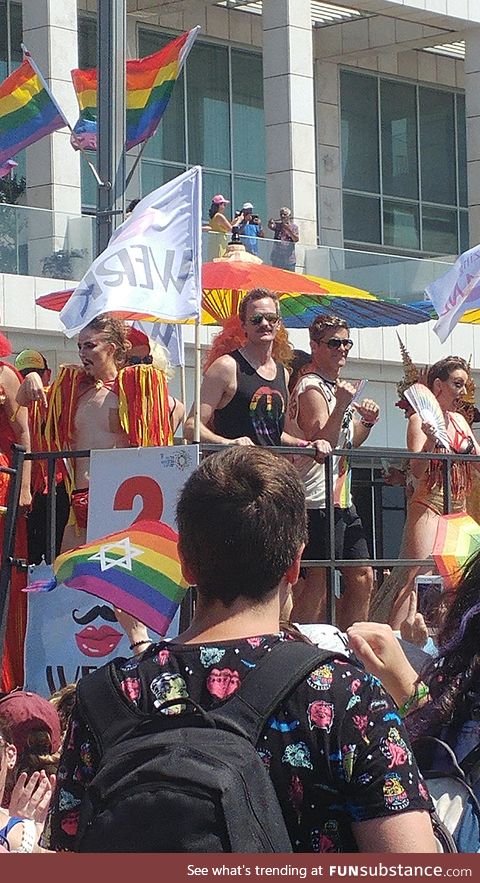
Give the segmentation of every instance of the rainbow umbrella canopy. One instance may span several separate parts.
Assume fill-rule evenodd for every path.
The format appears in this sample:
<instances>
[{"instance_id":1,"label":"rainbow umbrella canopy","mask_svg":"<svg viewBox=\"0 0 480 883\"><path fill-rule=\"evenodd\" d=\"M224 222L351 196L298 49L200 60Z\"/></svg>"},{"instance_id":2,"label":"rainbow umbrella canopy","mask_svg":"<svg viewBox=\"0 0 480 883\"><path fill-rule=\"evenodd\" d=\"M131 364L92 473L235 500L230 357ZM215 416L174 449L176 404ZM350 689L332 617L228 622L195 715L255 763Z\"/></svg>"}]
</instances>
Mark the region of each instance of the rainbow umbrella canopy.
<instances>
[{"instance_id":1,"label":"rainbow umbrella canopy","mask_svg":"<svg viewBox=\"0 0 480 883\"><path fill-rule=\"evenodd\" d=\"M480 550L480 525L471 516L464 513L455 513L440 517L435 541L432 554L439 573L444 577L446 588L453 589L457 586L465 566L471 557Z\"/></svg>"},{"instance_id":2,"label":"rainbow umbrella canopy","mask_svg":"<svg viewBox=\"0 0 480 883\"><path fill-rule=\"evenodd\" d=\"M160 635L165 634L188 588L182 576L177 547L178 535L172 528L161 522L144 520L136 522L126 529L99 539L58 556L53 564L54 580L35 582L29 586L28 592L50 591L60 584L89 593L114 605L138 619Z\"/></svg>"},{"instance_id":3,"label":"rainbow umbrella canopy","mask_svg":"<svg viewBox=\"0 0 480 883\"><path fill-rule=\"evenodd\" d=\"M432 318L430 304L405 305L392 301L379 299L368 292L326 279L301 274L246 260L225 260L221 259L202 264L202 325L220 325L228 318L238 313L239 304L247 292L253 288L267 288L275 292L280 298L282 317L287 328L307 328L318 314L335 314L348 321L349 325L355 328L391 326L423 323ZM69 299L72 291L66 290L37 297L37 304L51 310L60 311Z\"/></svg>"}]
</instances>

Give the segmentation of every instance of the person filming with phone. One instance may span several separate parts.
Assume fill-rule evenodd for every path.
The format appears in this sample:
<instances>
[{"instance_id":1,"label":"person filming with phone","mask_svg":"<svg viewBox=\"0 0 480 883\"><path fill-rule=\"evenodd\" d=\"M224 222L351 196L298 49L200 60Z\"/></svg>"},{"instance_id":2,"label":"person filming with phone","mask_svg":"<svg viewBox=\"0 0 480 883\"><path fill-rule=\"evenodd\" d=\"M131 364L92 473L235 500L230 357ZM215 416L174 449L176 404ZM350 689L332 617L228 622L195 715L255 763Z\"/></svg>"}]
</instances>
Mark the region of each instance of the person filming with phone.
<instances>
[{"instance_id":1,"label":"person filming with phone","mask_svg":"<svg viewBox=\"0 0 480 883\"><path fill-rule=\"evenodd\" d=\"M298 226L293 223L291 210L287 207L280 208L280 219L270 218L268 222L268 228L273 231L275 243L272 249L271 258L272 266L283 269L294 271L296 263L295 243L299 242L299 235Z\"/></svg>"}]
</instances>

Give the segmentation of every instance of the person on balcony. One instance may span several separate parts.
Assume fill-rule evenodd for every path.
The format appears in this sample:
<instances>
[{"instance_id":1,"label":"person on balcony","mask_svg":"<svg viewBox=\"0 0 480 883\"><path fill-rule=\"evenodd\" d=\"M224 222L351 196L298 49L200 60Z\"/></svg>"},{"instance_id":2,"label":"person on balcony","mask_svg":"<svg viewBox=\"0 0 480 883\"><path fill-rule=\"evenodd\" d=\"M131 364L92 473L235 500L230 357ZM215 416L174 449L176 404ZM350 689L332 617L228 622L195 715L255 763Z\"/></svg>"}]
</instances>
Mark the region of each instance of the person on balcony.
<instances>
[{"instance_id":1,"label":"person on balcony","mask_svg":"<svg viewBox=\"0 0 480 883\"><path fill-rule=\"evenodd\" d=\"M407 514L399 557L410 559L426 559L432 554L440 518L444 513L443 466L441 461L412 459L408 466L407 501ZM436 397L444 417L450 446L449 453L480 454L480 446L467 421L459 409L467 394L467 387L471 381L469 365L461 356L449 356L431 365L426 375L426 385ZM405 617L418 573L432 573L431 568L406 567L393 569L392 573L373 594L369 619L389 623L396 631ZM404 397L405 389L419 378L410 368L407 380L398 384L400 399L397 406L408 410L407 443L408 450L413 453L446 452L436 441L435 427L429 422L423 422L419 415L411 409ZM472 464L456 460L451 467L451 496L453 512L466 512L468 498L472 485Z\"/></svg>"},{"instance_id":2,"label":"person on balcony","mask_svg":"<svg viewBox=\"0 0 480 883\"><path fill-rule=\"evenodd\" d=\"M227 245L228 235L244 219L242 213L235 217L234 221L230 222L225 214L225 210L229 202L222 194L217 194L212 198L212 202L209 211L209 223L207 228L208 232L215 234L208 237L207 257L208 261L223 257L226 251Z\"/></svg>"}]
</instances>

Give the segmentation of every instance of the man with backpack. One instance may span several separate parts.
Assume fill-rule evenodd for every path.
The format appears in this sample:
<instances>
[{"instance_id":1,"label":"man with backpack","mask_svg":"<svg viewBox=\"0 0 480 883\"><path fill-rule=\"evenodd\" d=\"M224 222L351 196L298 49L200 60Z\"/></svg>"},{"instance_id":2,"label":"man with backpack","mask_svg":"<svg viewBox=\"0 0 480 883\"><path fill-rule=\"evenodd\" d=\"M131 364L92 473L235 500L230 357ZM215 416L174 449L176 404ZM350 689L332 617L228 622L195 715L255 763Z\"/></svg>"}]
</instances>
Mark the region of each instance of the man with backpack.
<instances>
[{"instance_id":1,"label":"man with backpack","mask_svg":"<svg viewBox=\"0 0 480 883\"><path fill-rule=\"evenodd\" d=\"M316 851L435 852L428 793L419 775L397 708L378 682L346 656L321 650L279 625L279 613L286 595L297 579L307 531L304 490L296 471L283 459L264 448L231 446L206 458L184 486L177 508L180 553L185 579L197 587L198 599L190 627L175 639L147 645L139 658L118 659L79 681L77 699L65 740L51 816L51 849L93 852L312 852Z\"/></svg>"}]
</instances>

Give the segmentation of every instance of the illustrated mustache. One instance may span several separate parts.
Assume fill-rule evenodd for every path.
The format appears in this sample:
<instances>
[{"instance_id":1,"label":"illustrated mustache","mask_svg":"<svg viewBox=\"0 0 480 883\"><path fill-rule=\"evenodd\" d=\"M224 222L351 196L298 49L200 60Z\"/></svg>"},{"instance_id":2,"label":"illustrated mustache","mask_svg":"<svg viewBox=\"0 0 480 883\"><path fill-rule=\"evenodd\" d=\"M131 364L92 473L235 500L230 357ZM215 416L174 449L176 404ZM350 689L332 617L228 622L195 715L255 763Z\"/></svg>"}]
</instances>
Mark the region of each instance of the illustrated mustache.
<instances>
[{"instance_id":1,"label":"illustrated mustache","mask_svg":"<svg viewBox=\"0 0 480 883\"><path fill-rule=\"evenodd\" d=\"M83 625L89 624L98 617L100 617L109 622L118 622L114 610L106 605L96 605L88 611L82 616L77 616L78 610L76 609L72 611L72 617L76 623Z\"/></svg>"}]
</instances>

